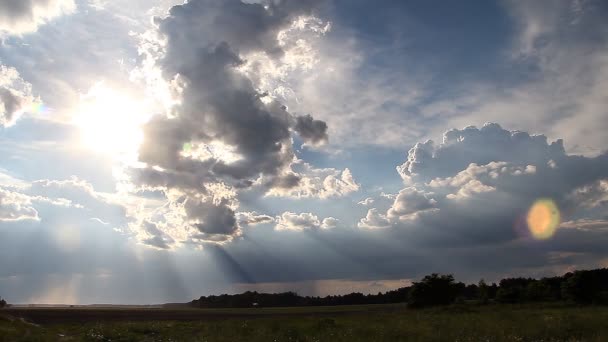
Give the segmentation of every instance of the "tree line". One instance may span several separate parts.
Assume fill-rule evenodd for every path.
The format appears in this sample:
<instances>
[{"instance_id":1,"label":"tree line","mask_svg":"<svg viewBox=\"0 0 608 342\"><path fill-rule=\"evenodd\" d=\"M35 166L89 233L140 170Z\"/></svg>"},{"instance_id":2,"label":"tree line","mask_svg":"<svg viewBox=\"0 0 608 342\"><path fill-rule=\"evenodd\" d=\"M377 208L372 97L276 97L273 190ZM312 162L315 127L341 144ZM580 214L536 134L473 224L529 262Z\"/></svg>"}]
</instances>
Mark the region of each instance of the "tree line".
<instances>
[{"instance_id":1,"label":"tree line","mask_svg":"<svg viewBox=\"0 0 608 342\"><path fill-rule=\"evenodd\" d=\"M494 303L560 302L587 304L608 305L608 268L570 272L560 276L537 279L520 277L503 279L498 283L487 284L483 279L477 284L466 284L456 281L452 275L430 274L409 286L382 293L372 294L353 293L342 295L320 297L310 296L301 296L294 292L288 292L271 294L252 291L231 295L225 294L217 296L203 296L190 302L190 306L205 308L285 307L294 306L323 306L406 303L411 307L423 307L449 305L458 302L473 302L481 304Z\"/></svg>"}]
</instances>

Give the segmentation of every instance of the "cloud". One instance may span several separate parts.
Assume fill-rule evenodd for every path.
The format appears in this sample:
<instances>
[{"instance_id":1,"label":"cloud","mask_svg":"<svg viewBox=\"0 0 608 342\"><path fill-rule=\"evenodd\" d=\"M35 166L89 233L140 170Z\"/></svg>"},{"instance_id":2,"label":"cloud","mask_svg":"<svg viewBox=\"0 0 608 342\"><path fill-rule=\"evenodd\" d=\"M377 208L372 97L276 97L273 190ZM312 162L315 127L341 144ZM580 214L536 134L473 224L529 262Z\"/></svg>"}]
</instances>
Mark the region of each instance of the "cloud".
<instances>
[{"instance_id":1,"label":"cloud","mask_svg":"<svg viewBox=\"0 0 608 342\"><path fill-rule=\"evenodd\" d=\"M373 198L369 197L363 200L358 202L357 204L364 206L368 206L374 203L375 200Z\"/></svg>"},{"instance_id":2,"label":"cloud","mask_svg":"<svg viewBox=\"0 0 608 342\"><path fill-rule=\"evenodd\" d=\"M145 221L140 225L143 226L146 236L141 238L141 242L146 245L160 249L170 249L175 241L170 236L166 234L155 224L151 222Z\"/></svg>"},{"instance_id":3,"label":"cloud","mask_svg":"<svg viewBox=\"0 0 608 342\"><path fill-rule=\"evenodd\" d=\"M396 218L402 221L410 219L420 213L436 210L437 201L431 197L433 193L426 193L413 187L401 189L387 215L391 218Z\"/></svg>"},{"instance_id":4,"label":"cloud","mask_svg":"<svg viewBox=\"0 0 608 342\"><path fill-rule=\"evenodd\" d=\"M322 220L322 223L320 227L322 229L332 229L337 227L340 221L337 219L333 217L327 217Z\"/></svg>"},{"instance_id":5,"label":"cloud","mask_svg":"<svg viewBox=\"0 0 608 342\"><path fill-rule=\"evenodd\" d=\"M340 221L332 217L325 218L321 222L318 217L311 213L304 213L298 214L290 212L286 212L278 216L276 220L277 224L275 229L279 231L285 230L296 231L327 229L335 228Z\"/></svg>"},{"instance_id":6,"label":"cloud","mask_svg":"<svg viewBox=\"0 0 608 342\"><path fill-rule=\"evenodd\" d=\"M600 181L587 185L581 187L574 190L568 197L571 202L576 203L580 206L589 209L603 208L608 206L608 180L600 180Z\"/></svg>"},{"instance_id":7,"label":"cloud","mask_svg":"<svg viewBox=\"0 0 608 342\"><path fill-rule=\"evenodd\" d=\"M300 176L294 174L291 167L295 157L292 144L292 133L297 131L306 143L317 145L327 140L327 125L309 116L294 116L282 105L257 90L250 79L240 69L249 53L263 53L272 58L281 58L284 54L277 37L279 32L302 15L310 14L322 1L315 0L270 2L264 4L237 1L192 0L170 9L168 16L154 19L157 30L140 46L146 60L141 71L145 74L159 73L163 77L152 82L151 87L164 87L175 101L166 116L156 116L144 126L144 140L139 152L139 160L146 166L129 170L133 184L140 189L153 189L163 191L168 200L167 207L177 209L182 220L162 220L168 224L187 224L186 233L187 241L226 241L239 234L239 222L235 216L239 204L235 196L217 195L219 187L235 194L240 189L251 187L257 182L265 192L277 187L287 191L300 183ZM350 173L346 171L343 179L327 178L330 192L343 192Z\"/></svg>"},{"instance_id":8,"label":"cloud","mask_svg":"<svg viewBox=\"0 0 608 342\"><path fill-rule=\"evenodd\" d=\"M13 125L26 109L32 105L30 104L34 101L31 91L31 85L22 79L17 70L0 64L0 127L4 126L5 127Z\"/></svg>"},{"instance_id":9,"label":"cloud","mask_svg":"<svg viewBox=\"0 0 608 342\"><path fill-rule=\"evenodd\" d=\"M0 185L0 221L11 222L30 220L37 221L49 226L55 235L63 241L69 240L72 242L76 241L70 237L69 229L78 229L89 226L94 222L115 230L123 230L127 225L127 207L114 195L97 192L90 183L74 177L67 180L39 180L31 182L26 182L15 178L10 185Z\"/></svg>"},{"instance_id":10,"label":"cloud","mask_svg":"<svg viewBox=\"0 0 608 342\"><path fill-rule=\"evenodd\" d=\"M327 126L325 122L318 120L313 119L313 117L309 115L299 116L296 119L296 124L294 129L306 143L309 143L314 146L323 144L328 141Z\"/></svg>"},{"instance_id":11,"label":"cloud","mask_svg":"<svg viewBox=\"0 0 608 342\"><path fill-rule=\"evenodd\" d=\"M88 213L91 218L96 218L113 225L113 228L120 226L127 215L127 209L115 196L99 192L95 190L92 184L77 177L73 177L66 180L39 180L31 182L27 187L21 190L26 194L38 199L47 199L56 205L64 203L64 206L69 206L81 209Z\"/></svg>"},{"instance_id":12,"label":"cloud","mask_svg":"<svg viewBox=\"0 0 608 342\"><path fill-rule=\"evenodd\" d=\"M351 171L347 168L341 171L332 168L320 169L313 168L310 164L304 163L294 164L295 168L299 173L290 173L283 177L278 179L280 183L275 183L268 193L269 196L279 196L299 198L316 198L325 199L335 197L342 197L358 191L361 187L354 179Z\"/></svg>"},{"instance_id":13,"label":"cloud","mask_svg":"<svg viewBox=\"0 0 608 342\"><path fill-rule=\"evenodd\" d=\"M5 0L0 3L0 33L3 31L12 34L22 34L36 31L38 27L55 18L62 15L71 13L77 8L73 0Z\"/></svg>"},{"instance_id":14,"label":"cloud","mask_svg":"<svg viewBox=\"0 0 608 342\"><path fill-rule=\"evenodd\" d=\"M562 139L558 140L549 144L545 135L531 135L525 132L504 130L500 125L493 123L487 123L481 129L471 126L461 129L453 129L444 133L442 143L437 145L431 140L421 143L417 143L408 153L408 160L397 169L404 181L428 180L438 177L443 177L454 174L466 168L472 163L483 165L493 162L503 161L526 165L546 165L549 161L563 159L565 155Z\"/></svg>"},{"instance_id":15,"label":"cloud","mask_svg":"<svg viewBox=\"0 0 608 342\"><path fill-rule=\"evenodd\" d=\"M570 143L565 147L568 152L589 155L599 155L605 151L603 133L606 129L605 109L608 99L605 91L608 72L607 24L604 19L608 9L602 1L546 1L506 1L505 7L514 24L514 33L510 46L506 46L506 59L501 62L523 72L524 77L517 77L500 91L496 91L495 80L463 82L463 96L445 103L452 108L467 108L453 111L451 115L442 117L451 126L459 126L472 123L481 124L485 121L497 121L514 128L531 131L542 131L550 137L559 137Z\"/></svg>"},{"instance_id":16,"label":"cloud","mask_svg":"<svg viewBox=\"0 0 608 342\"><path fill-rule=\"evenodd\" d=\"M88 102L84 93L95 85L102 83L122 99L133 99L139 105L153 103L146 110L146 114L154 114L160 106L154 99L146 99L142 85L130 81L130 70L135 66L138 55L137 47L138 41L137 36L133 34L151 26L148 15L142 22L130 21L123 11L95 10L88 1L78 1L78 9L73 14L39 27L37 32L5 40L0 51L0 60L5 64L16 68L24 79L31 83L36 95L40 97L49 112L39 112L35 114L47 114L32 117L73 125L75 116L85 110L82 105ZM117 107L124 105L125 100L119 102L106 101L106 106ZM141 10L140 15L145 16L145 10Z\"/></svg>"},{"instance_id":17,"label":"cloud","mask_svg":"<svg viewBox=\"0 0 608 342\"><path fill-rule=\"evenodd\" d=\"M262 224L271 223L275 221L274 217L268 215L260 214L256 212L238 212L237 215L238 221L241 226L252 226Z\"/></svg>"},{"instance_id":18,"label":"cloud","mask_svg":"<svg viewBox=\"0 0 608 342\"><path fill-rule=\"evenodd\" d=\"M22 194L5 189L0 188L0 221L10 221L33 220L38 221L39 219L37 210L32 205L32 201L30 197Z\"/></svg>"},{"instance_id":19,"label":"cloud","mask_svg":"<svg viewBox=\"0 0 608 342\"><path fill-rule=\"evenodd\" d=\"M400 191L385 213L373 208L358 224L363 228L379 228L393 226L406 229L419 239L437 242L456 238L452 243L484 244L511 241L528 234L526 225L518 222L537 199L548 198L556 202L565 220L580 217L592 218L600 214L602 210L596 207L604 205L605 193L604 184L608 176L608 153L593 158L565 154L562 139L548 144L546 137L541 135L532 136L524 132L506 130L496 124L487 124L482 128L468 127L462 130L452 129L444 134L443 142L437 145L432 141L417 144L408 152L408 160L397 169L408 186Z\"/></svg>"},{"instance_id":20,"label":"cloud","mask_svg":"<svg viewBox=\"0 0 608 342\"><path fill-rule=\"evenodd\" d=\"M382 214L377 208L373 208L368 211L366 217L361 219L359 223L358 222L358 227L366 229L379 229L391 227L391 223L386 216L386 214Z\"/></svg>"}]
</instances>

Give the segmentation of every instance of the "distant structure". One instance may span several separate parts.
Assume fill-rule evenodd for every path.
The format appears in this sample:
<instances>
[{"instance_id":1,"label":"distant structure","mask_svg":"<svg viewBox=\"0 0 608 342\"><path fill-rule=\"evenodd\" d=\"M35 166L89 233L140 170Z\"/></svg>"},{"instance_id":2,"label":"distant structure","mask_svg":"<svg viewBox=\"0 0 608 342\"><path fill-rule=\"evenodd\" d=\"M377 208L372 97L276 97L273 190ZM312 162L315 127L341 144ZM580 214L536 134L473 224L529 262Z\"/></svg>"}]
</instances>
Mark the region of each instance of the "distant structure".
<instances>
[{"instance_id":1,"label":"distant structure","mask_svg":"<svg viewBox=\"0 0 608 342\"><path fill-rule=\"evenodd\" d=\"M3 308L7 306L7 304L6 300L4 300L1 296L0 298L0 308Z\"/></svg>"}]
</instances>

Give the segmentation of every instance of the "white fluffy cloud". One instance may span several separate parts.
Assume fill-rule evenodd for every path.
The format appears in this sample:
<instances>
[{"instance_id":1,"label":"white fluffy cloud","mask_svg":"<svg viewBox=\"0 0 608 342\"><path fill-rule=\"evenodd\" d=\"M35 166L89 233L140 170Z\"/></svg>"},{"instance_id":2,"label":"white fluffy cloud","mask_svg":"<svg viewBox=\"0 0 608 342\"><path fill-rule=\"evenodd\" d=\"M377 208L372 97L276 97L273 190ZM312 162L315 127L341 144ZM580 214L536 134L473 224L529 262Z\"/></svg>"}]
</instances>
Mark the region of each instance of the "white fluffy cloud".
<instances>
[{"instance_id":1,"label":"white fluffy cloud","mask_svg":"<svg viewBox=\"0 0 608 342\"><path fill-rule=\"evenodd\" d=\"M295 173L291 173L280 180L285 181L290 179L294 180L294 184L288 184L283 187L281 183L277 183L268 193L269 196L284 196L298 198L318 198L325 199L335 197L341 197L358 191L361 187L354 179L351 171L347 168L342 171L330 168L326 169L315 169L308 164L304 163L301 168L296 166L296 169L302 169Z\"/></svg>"},{"instance_id":2,"label":"white fluffy cloud","mask_svg":"<svg viewBox=\"0 0 608 342\"><path fill-rule=\"evenodd\" d=\"M315 215L311 213L302 213L298 214L290 212L285 212L276 219L277 224L275 229L281 231L281 230L302 231L310 229L328 229L335 228L339 222L336 218L330 217L321 220Z\"/></svg>"},{"instance_id":3,"label":"white fluffy cloud","mask_svg":"<svg viewBox=\"0 0 608 342\"><path fill-rule=\"evenodd\" d=\"M377 208L373 208L368 211L366 217L362 218L358 225L360 228L369 229L376 229L387 228L391 226L391 222L387 218L386 214L382 214Z\"/></svg>"},{"instance_id":4,"label":"white fluffy cloud","mask_svg":"<svg viewBox=\"0 0 608 342\"><path fill-rule=\"evenodd\" d=\"M397 219L401 221L414 218L419 214L425 212L436 210L437 201L432 198L433 193L426 193L413 187L401 189L388 213L388 217Z\"/></svg>"},{"instance_id":5,"label":"white fluffy cloud","mask_svg":"<svg viewBox=\"0 0 608 342\"><path fill-rule=\"evenodd\" d=\"M39 220L38 213L32 205L32 201L29 196L16 192L0 188L0 221L9 221L32 220Z\"/></svg>"},{"instance_id":6,"label":"white fluffy cloud","mask_svg":"<svg viewBox=\"0 0 608 342\"><path fill-rule=\"evenodd\" d=\"M39 26L61 15L71 13L76 9L75 0L4 0L0 2L0 33L7 32L10 34L21 34L36 31Z\"/></svg>"}]
</instances>

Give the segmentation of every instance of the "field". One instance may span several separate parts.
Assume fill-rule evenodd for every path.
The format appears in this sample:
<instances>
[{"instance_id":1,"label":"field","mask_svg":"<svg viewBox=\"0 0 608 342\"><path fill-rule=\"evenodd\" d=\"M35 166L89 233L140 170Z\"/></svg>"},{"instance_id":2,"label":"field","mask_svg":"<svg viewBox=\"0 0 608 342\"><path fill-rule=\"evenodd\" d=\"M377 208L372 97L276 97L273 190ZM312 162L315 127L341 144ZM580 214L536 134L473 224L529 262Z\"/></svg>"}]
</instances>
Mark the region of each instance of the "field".
<instances>
[{"instance_id":1,"label":"field","mask_svg":"<svg viewBox=\"0 0 608 342\"><path fill-rule=\"evenodd\" d=\"M432 309L412 310L399 305L345 306L337 307L291 308L229 309L142 309L120 308L61 308L5 309L0 311L0 341L608 341L608 307L575 307L551 304L538 305L491 305L487 306L463 305Z\"/></svg>"}]
</instances>

